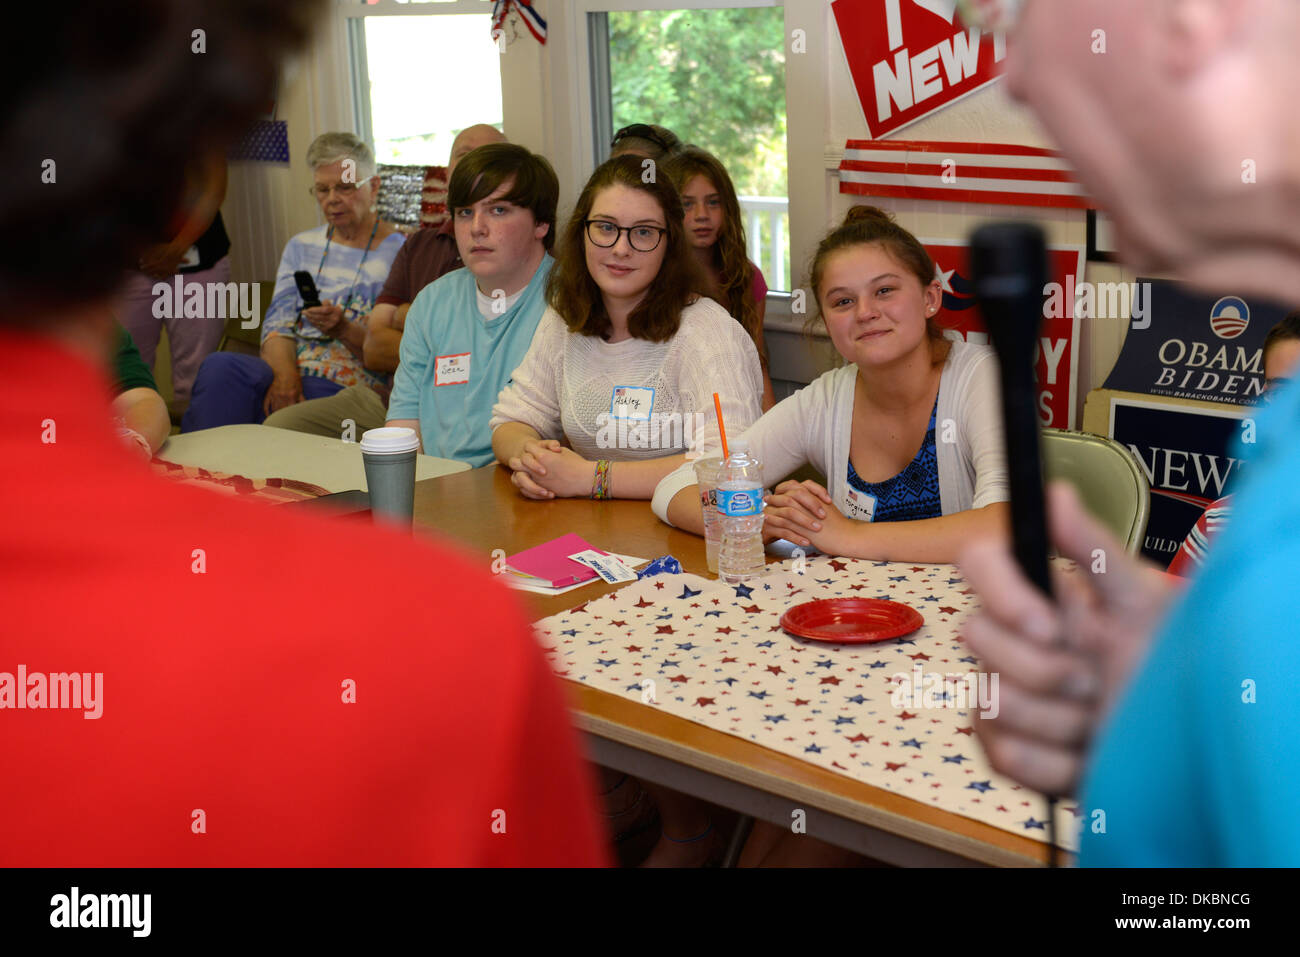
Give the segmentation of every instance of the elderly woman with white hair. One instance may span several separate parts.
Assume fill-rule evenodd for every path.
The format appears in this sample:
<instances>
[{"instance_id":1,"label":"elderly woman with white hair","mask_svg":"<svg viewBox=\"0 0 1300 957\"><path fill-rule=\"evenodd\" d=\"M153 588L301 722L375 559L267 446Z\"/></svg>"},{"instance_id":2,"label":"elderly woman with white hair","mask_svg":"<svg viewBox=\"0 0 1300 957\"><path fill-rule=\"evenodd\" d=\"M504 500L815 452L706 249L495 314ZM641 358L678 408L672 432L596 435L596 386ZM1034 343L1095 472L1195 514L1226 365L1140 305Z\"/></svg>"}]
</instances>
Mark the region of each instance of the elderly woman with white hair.
<instances>
[{"instance_id":1,"label":"elderly woman with white hair","mask_svg":"<svg viewBox=\"0 0 1300 957\"><path fill-rule=\"evenodd\" d=\"M278 268L275 289L262 326L261 358L225 352L211 354L201 366L181 429L185 432L231 424L260 423L269 413L305 400L326 397L352 385L366 385L382 393L390 386L387 375L366 368L362 359L366 321L405 237L378 217L376 203L379 187L372 150L351 133L333 132L320 135L309 147L306 160L313 171L312 194L320 206L326 224L293 236L286 245ZM296 271L305 271L313 276L321 304L306 308L293 277Z\"/></svg>"}]
</instances>

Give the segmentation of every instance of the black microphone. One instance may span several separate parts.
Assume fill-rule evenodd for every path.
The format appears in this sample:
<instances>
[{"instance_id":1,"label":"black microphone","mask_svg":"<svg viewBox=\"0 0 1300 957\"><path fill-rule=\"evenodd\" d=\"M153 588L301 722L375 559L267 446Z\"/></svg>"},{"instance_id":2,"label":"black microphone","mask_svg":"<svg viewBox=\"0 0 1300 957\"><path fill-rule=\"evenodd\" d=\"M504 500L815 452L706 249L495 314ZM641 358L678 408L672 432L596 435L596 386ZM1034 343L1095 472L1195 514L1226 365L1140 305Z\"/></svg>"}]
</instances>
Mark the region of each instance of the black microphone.
<instances>
[{"instance_id":1,"label":"black microphone","mask_svg":"<svg viewBox=\"0 0 1300 957\"><path fill-rule=\"evenodd\" d=\"M970 246L975 299L999 359L1006 456L1010 487L1014 555L1023 572L1048 598L1052 597L1041 456L1035 364L1035 353L1042 316L1047 272L1046 242L1042 230L1031 223L1007 222L982 226L971 235ZM1048 794L1046 803L1049 868L1058 866L1054 796Z\"/></svg>"},{"instance_id":2,"label":"black microphone","mask_svg":"<svg viewBox=\"0 0 1300 957\"><path fill-rule=\"evenodd\" d=\"M1010 485L1014 554L1025 575L1050 598L1052 593L1048 569L1048 543L1042 475L1037 390L1034 364L1047 278L1047 256L1044 235L1037 225L1009 222L982 226L971 235L970 246L975 298L999 359L1007 465Z\"/></svg>"}]
</instances>

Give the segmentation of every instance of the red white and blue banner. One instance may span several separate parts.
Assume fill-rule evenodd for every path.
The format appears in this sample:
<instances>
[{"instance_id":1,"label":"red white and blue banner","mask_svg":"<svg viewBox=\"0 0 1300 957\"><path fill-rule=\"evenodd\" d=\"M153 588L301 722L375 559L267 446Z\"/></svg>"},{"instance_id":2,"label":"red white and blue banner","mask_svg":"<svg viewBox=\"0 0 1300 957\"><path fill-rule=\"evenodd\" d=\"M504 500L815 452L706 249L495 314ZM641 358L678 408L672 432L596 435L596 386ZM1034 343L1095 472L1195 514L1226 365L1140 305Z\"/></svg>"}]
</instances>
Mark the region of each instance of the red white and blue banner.
<instances>
[{"instance_id":1,"label":"red white and blue banner","mask_svg":"<svg viewBox=\"0 0 1300 957\"><path fill-rule=\"evenodd\" d=\"M1053 150L1019 145L975 143L887 140L848 140L839 169L840 191L847 194L950 201L1086 209L1092 205L1073 176L1069 165Z\"/></svg>"},{"instance_id":2,"label":"red white and blue banner","mask_svg":"<svg viewBox=\"0 0 1300 957\"><path fill-rule=\"evenodd\" d=\"M546 44L547 23L533 6L533 0L495 0L492 15L492 36L494 40L501 36L504 24L511 12L515 12L539 43Z\"/></svg>"}]
</instances>

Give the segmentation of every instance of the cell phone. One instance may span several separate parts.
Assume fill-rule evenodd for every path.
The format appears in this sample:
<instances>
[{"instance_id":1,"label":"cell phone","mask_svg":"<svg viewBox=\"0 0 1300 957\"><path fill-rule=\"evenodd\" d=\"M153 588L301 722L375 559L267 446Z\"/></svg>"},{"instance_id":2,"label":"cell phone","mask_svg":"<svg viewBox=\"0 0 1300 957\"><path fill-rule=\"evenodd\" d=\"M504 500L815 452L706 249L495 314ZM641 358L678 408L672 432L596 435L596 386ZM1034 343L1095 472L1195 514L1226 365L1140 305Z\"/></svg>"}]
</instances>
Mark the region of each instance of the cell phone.
<instances>
[{"instance_id":1,"label":"cell phone","mask_svg":"<svg viewBox=\"0 0 1300 957\"><path fill-rule=\"evenodd\" d=\"M321 306L319 294L312 275L308 271L301 270L294 272L294 278L299 294L303 301L303 308L312 308Z\"/></svg>"}]
</instances>

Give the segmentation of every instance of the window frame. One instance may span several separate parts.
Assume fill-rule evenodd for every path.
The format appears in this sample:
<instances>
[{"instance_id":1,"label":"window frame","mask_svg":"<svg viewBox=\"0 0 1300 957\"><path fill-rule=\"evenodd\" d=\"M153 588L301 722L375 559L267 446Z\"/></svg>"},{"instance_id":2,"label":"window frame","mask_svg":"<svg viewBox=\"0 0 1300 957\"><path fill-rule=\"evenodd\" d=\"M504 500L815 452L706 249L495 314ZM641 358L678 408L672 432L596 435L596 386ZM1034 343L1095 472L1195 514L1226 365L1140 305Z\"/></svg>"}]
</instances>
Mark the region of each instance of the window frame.
<instances>
[{"instance_id":1,"label":"window frame","mask_svg":"<svg viewBox=\"0 0 1300 957\"><path fill-rule=\"evenodd\" d=\"M578 15L585 21L587 29L586 45L591 124L590 154L593 164L597 165L607 157L614 130L612 120L612 83L609 69L608 46L608 13L669 11L687 9L700 10L762 8L783 8L784 0L573 0Z\"/></svg>"},{"instance_id":2,"label":"window frame","mask_svg":"<svg viewBox=\"0 0 1300 957\"><path fill-rule=\"evenodd\" d=\"M521 47L520 55L501 57L503 112L506 134L548 156L560 179L562 197L576 197L595 166L605 159L613 133L607 53L607 14L613 12L771 8L784 9L788 27L792 15L806 16L812 0L546 0L538 7L550 26L545 48L530 40ZM315 129L353 129L368 142L374 142L368 103L364 101L359 67L364 67L364 48L359 63L352 49L353 21L370 16L490 14L494 0L451 0L429 3L401 3L396 0L334 0L327 26L333 37L320 37L319 54L312 65L317 80L312 98L312 116ZM792 201L786 242L791 252L791 270L798 270L794 258L797 237L821 234L827 201L818 193L809 195L798 216ZM768 318L788 312L789 293L768 291ZM791 64L787 61L787 124L789 120ZM787 195L793 192L793 170L788 170ZM820 141L817 148L818 172L823 174ZM604 22L605 29L592 29L595 16ZM812 20L829 20L828 8ZM606 46L597 53L593 44L603 41ZM792 273L787 284L794 285L797 277Z\"/></svg>"},{"instance_id":3,"label":"window frame","mask_svg":"<svg viewBox=\"0 0 1300 957\"><path fill-rule=\"evenodd\" d=\"M369 76L363 21L369 17L394 16L491 15L494 5L493 0L442 0L420 3L402 3L397 0L335 0L333 7L333 28L342 48L337 61L337 89L348 91L347 104L352 122L343 127L356 130L358 136L373 147L374 141L371 107L363 82ZM507 88L502 84L503 111Z\"/></svg>"},{"instance_id":4,"label":"window frame","mask_svg":"<svg viewBox=\"0 0 1300 957\"><path fill-rule=\"evenodd\" d=\"M766 8L786 8L785 0L703 0L697 3L686 0L573 0L587 27L588 86L591 139L589 144L592 169L607 157L614 132L612 120L612 84L608 54L608 14L612 12L651 12L655 11ZM770 289L768 297L769 308L776 297L790 298L791 290ZM784 240L790 252L790 266L793 271L796 267L792 240L788 230ZM786 285L794 286L792 274L786 278ZM787 173L787 199L790 192ZM790 105L787 101L787 122ZM768 264L760 262L760 268Z\"/></svg>"}]
</instances>

